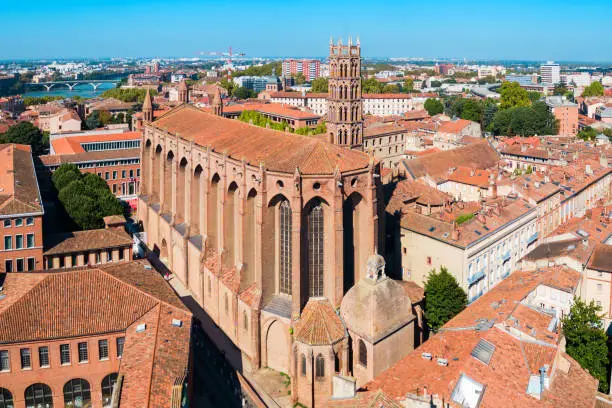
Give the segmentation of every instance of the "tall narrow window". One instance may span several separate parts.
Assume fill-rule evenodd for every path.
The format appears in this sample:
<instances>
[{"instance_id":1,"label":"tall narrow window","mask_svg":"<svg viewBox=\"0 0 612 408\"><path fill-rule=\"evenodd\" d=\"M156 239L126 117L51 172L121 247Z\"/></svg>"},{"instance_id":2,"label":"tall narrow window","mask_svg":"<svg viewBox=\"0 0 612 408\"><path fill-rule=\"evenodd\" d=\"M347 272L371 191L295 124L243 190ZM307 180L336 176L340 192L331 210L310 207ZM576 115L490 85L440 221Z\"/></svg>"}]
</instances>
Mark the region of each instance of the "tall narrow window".
<instances>
[{"instance_id":1,"label":"tall narrow window","mask_svg":"<svg viewBox=\"0 0 612 408\"><path fill-rule=\"evenodd\" d=\"M363 340L359 339L359 361L363 366L367 367L367 349L365 344Z\"/></svg>"},{"instance_id":2,"label":"tall narrow window","mask_svg":"<svg viewBox=\"0 0 612 408\"><path fill-rule=\"evenodd\" d=\"M324 295L323 280L324 252L324 226L323 209L321 203L317 203L311 210L308 216L308 265L309 297L319 297Z\"/></svg>"},{"instance_id":3,"label":"tall narrow window","mask_svg":"<svg viewBox=\"0 0 612 408\"><path fill-rule=\"evenodd\" d=\"M87 343L85 342L81 342L79 343L78 344L78 352L79 362L87 362L88 360L88 350Z\"/></svg>"},{"instance_id":4,"label":"tall narrow window","mask_svg":"<svg viewBox=\"0 0 612 408\"><path fill-rule=\"evenodd\" d=\"M10 371L10 367L9 356L8 350L0 350L0 372L9 371Z\"/></svg>"},{"instance_id":5,"label":"tall narrow window","mask_svg":"<svg viewBox=\"0 0 612 408\"><path fill-rule=\"evenodd\" d=\"M291 266L292 260L292 241L291 237L292 221L292 213L289 201L283 200L279 207L279 219L280 249L279 265L280 275L280 292L286 294L291 294L291 288L292 284L291 275L292 270Z\"/></svg>"},{"instance_id":6,"label":"tall narrow window","mask_svg":"<svg viewBox=\"0 0 612 408\"><path fill-rule=\"evenodd\" d=\"M320 354L316 356L315 365L315 377L317 378L321 378L325 376L325 364L324 357Z\"/></svg>"},{"instance_id":7,"label":"tall narrow window","mask_svg":"<svg viewBox=\"0 0 612 408\"><path fill-rule=\"evenodd\" d=\"M60 347L60 360L62 365L66 364L70 364L70 349L69 344L61 344Z\"/></svg>"},{"instance_id":8,"label":"tall narrow window","mask_svg":"<svg viewBox=\"0 0 612 408\"><path fill-rule=\"evenodd\" d=\"M47 346L42 346L41 348L40 346L38 350L39 354L39 366L42 367L49 367L49 350Z\"/></svg>"},{"instance_id":9,"label":"tall narrow window","mask_svg":"<svg viewBox=\"0 0 612 408\"><path fill-rule=\"evenodd\" d=\"M301 354L300 359L300 367L301 375L304 376L306 375L306 358L304 354Z\"/></svg>"},{"instance_id":10,"label":"tall narrow window","mask_svg":"<svg viewBox=\"0 0 612 408\"><path fill-rule=\"evenodd\" d=\"M109 356L108 347L108 340L104 339L98 341L99 360L107 360Z\"/></svg>"},{"instance_id":11,"label":"tall narrow window","mask_svg":"<svg viewBox=\"0 0 612 408\"><path fill-rule=\"evenodd\" d=\"M117 353L117 357L122 357L124 348L125 338L123 337L119 337L116 339Z\"/></svg>"},{"instance_id":12,"label":"tall narrow window","mask_svg":"<svg viewBox=\"0 0 612 408\"><path fill-rule=\"evenodd\" d=\"M24 348L20 350L21 364L21 368L24 369L31 369L31 350L28 348Z\"/></svg>"}]
</instances>

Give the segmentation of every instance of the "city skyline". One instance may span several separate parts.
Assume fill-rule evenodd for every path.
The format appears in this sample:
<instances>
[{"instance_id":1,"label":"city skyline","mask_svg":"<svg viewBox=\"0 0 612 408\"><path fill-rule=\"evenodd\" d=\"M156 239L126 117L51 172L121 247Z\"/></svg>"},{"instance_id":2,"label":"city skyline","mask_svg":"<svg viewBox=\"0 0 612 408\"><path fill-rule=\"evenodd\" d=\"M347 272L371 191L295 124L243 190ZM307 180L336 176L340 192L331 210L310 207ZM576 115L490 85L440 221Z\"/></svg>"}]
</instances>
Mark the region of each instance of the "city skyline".
<instances>
[{"instance_id":1,"label":"city skyline","mask_svg":"<svg viewBox=\"0 0 612 408\"><path fill-rule=\"evenodd\" d=\"M324 56L328 51L320 45L331 38L360 36L364 57L424 57L511 60L609 62L612 46L604 41L584 41L584 38L609 38L612 34L612 27L596 24L578 25L594 15L607 15L612 9L608 2L596 1L584 6L573 3L545 1L535 5L522 1L514 2L511 9L503 5L480 2L469 7L442 1L434 7L408 2L375 7L359 2L338 2L331 4L315 1L306 10L302 4L287 5L268 0L256 4L239 1L231 4L185 1L174 2L170 8L159 1L131 1L127 4L114 0L102 3L94 1L84 4L69 0L52 6L37 0L23 5L10 0L4 7L0 22L7 32L20 32L20 36L5 36L0 42L0 60L50 58L141 57L195 57L213 51L225 51L231 44L236 52L243 52L250 56ZM278 41L288 35L291 41ZM581 28L579 36L573 27ZM277 15L290 16L278 20Z\"/></svg>"}]
</instances>

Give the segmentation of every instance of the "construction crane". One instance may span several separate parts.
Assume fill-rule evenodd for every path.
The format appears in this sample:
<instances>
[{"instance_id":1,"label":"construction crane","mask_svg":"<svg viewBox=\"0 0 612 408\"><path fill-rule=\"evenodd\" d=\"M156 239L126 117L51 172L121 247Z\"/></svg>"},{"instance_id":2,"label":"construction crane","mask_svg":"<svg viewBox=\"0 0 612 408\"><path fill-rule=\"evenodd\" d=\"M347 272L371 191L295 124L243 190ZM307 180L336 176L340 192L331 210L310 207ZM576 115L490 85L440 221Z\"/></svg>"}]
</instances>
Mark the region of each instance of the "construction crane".
<instances>
[{"instance_id":1,"label":"construction crane","mask_svg":"<svg viewBox=\"0 0 612 408\"><path fill-rule=\"evenodd\" d=\"M227 52L221 51L217 51L199 52L199 55L217 56L222 57L226 57L226 63L228 67L227 77L229 80L233 66L233 58L236 56L241 57L247 54L243 52L234 52L230 45Z\"/></svg>"}]
</instances>

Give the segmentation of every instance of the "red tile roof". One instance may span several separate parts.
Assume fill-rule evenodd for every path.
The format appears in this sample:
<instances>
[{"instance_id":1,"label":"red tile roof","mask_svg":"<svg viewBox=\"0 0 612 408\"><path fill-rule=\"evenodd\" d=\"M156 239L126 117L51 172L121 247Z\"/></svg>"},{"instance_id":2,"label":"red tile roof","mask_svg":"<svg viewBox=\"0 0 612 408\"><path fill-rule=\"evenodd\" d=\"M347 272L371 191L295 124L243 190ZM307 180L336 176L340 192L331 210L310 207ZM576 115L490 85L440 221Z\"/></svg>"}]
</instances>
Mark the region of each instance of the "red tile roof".
<instances>
[{"instance_id":1,"label":"red tile roof","mask_svg":"<svg viewBox=\"0 0 612 408\"><path fill-rule=\"evenodd\" d=\"M41 213L43 209L41 204L37 178L35 173L30 146L14 144L4 144L0 146L0 215L32 213Z\"/></svg>"},{"instance_id":2,"label":"red tile roof","mask_svg":"<svg viewBox=\"0 0 612 408\"><path fill-rule=\"evenodd\" d=\"M249 164L257 166L261 164L271 170L292 173L298 168L302 174L332 175L337 167L342 172L369 168L370 158L366 154L333 145L318 139L259 127L209 114L188 105L181 105L149 125L166 131L203 146L211 146L215 151L228 153L230 157L240 160L245 159Z\"/></svg>"},{"instance_id":3,"label":"red tile roof","mask_svg":"<svg viewBox=\"0 0 612 408\"><path fill-rule=\"evenodd\" d=\"M123 132L125 133L103 134L72 136L67 135L67 136L55 139L50 142L55 155L70 154L82 153L86 151L82 148L82 144L86 143L131 140L139 140L143 135L139 132Z\"/></svg>"},{"instance_id":4,"label":"red tile roof","mask_svg":"<svg viewBox=\"0 0 612 408\"><path fill-rule=\"evenodd\" d=\"M124 330L160 302L166 303L182 310L187 311L160 275L155 270L146 270L142 262L116 264L106 267L55 272L29 273L41 277L24 293L13 293L10 285L4 288L7 298L13 298L13 303L0 312L0 344L35 341L100 334ZM6 280L10 282L14 274L10 274Z\"/></svg>"},{"instance_id":5,"label":"red tile roof","mask_svg":"<svg viewBox=\"0 0 612 408\"><path fill-rule=\"evenodd\" d=\"M295 326L295 340L310 345L331 345L336 343L345 338L345 329L340 318L336 313L327 299L310 298L303 310L300 319Z\"/></svg>"}]
</instances>

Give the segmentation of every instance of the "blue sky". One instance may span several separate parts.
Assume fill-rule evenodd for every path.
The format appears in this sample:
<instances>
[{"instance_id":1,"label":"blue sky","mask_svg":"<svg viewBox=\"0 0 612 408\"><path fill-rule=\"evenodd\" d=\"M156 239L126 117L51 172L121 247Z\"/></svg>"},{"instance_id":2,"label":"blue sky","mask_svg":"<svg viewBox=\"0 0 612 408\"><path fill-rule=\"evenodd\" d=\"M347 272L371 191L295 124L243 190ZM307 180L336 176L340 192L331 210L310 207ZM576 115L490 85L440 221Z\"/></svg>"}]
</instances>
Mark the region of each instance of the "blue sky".
<instances>
[{"instance_id":1,"label":"blue sky","mask_svg":"<svg viewBox=\"0 0 612 408\"><path fill-rule=\"evenodd\" d=\"M1 0L0 5L0 59L33 58L139 56L194 56L200 51L226 50L229 45L252 56L324 56L330 36L360 36L363 56L452 57L506 59L612 61L612 0L575 1L553 0L423 1L368 1L360 0L262 1L112 0L21 0Z\"/></svg>"}]
</instances>

